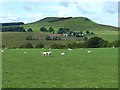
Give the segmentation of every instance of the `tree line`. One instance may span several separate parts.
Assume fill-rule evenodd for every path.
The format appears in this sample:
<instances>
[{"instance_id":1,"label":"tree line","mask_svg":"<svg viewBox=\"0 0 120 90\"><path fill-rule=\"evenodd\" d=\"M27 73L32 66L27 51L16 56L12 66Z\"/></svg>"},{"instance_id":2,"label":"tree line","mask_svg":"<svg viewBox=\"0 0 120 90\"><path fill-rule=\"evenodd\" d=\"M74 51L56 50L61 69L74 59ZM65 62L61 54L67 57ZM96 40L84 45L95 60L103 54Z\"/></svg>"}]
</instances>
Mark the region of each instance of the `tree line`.
<instances>
[{"instance_id":1,"label":"tree line","mask_svg":"<svg viewBox=\"0 0 120 90\"><path fill-rule=\"evenodd\" d=\"M13 26L20 25L24 25L24 23L22 22L15 22L11 23L0 23L1 26Z\"/></svg>"},{"instance_id":2,"label":"tree line","mask_svg":"<svg viewBox=\"0 0 120 90\"><path fill-rule=\"evenodd\" d=\"M87 30L86 33L81 32L83 31L70 31L70 29L68 28L59 28L56 32L58 34L66 34L66 36L71 36L80 37L84 37L86 35L84 34L88 35L92 35L96 34ZM41 27L40 30L40 32L44 32L43 33L47 32L51 33L55 33L55 31L52 27L48 28L48 29L44 27Z\"/></svg>"},{"instance_id":3,"label":"tree line","mask_svg":"<svg viewBox=\"0 0 120 90\"><path fill-rule=\"evenodd\" d=\"M78 32L72 31L71 32L69 28L60 28L55 32L54 28L51 27L47 29L46 27L41 27L40 30L40 32L46 33L45 32L53 33L54 35L54 33L61 34L66 34L66 36L72 36L79 37L83 37L86 35L81 31ZM26 31L25 28L22 26L9 26L7 27L2 27L0 30L2 32L33 32L33 29L32 28L28 28ZM94 35L94 33L93 32L89 32L87 29L86 34L87 35Z\"/></svg>"},{"instance_id":4,"label":"tree line","mask_svg":"<svg viewBox=\"0 0 120 90\"><path fill-rule=\"evenodd\" d=\"M16 26L12 27L2 27L2 29L0 29L2 32L25 32L25 28L21 26Z\"/></svg>"}]
</instances>

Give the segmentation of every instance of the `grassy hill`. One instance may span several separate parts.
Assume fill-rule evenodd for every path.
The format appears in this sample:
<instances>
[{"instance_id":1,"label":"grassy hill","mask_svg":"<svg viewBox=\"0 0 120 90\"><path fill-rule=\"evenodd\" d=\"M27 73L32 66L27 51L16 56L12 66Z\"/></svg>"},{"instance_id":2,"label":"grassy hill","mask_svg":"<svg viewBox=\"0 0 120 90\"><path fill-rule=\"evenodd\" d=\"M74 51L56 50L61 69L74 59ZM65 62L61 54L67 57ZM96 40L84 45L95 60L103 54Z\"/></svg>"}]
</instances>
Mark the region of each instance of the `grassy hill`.
<instances>
[{"instance_id":1,"label":"grassy hill","mask_svg":"<svg viewBox=\"0 0 120 90\"><path fill-rule=\"evenodd\" d=\"M30 26L34 31L39 31L41 26L42 28L43 26L47 28L52 27L56 30L57 30L62 27L68 28L72 31L76 31L89 30L117 30L117 28L105 25L102 25L98 24L91 20L85 17L76 17L72 18L71 16L71 18L67 18L66 20L66 18L52 17L49 17L42 19L38 21L31 23L25 24L24 26L27 30Z\"/></svg>"},{"instance_id":2,"label":"grassy hill","mask_svg":"<svg viewBox=\"0 0 120 90\"><path fill-rule=\"evenodd\" d=\"M47 17L45 18L40 20L32 23L25 24L24 26L27 31L28 28L32 28L34 30L32 31L39 32L41 26L42 27L46 27L48 29L49 27L53 27L56 32L59 28L63 27L61 28L69 28L71 32L72 31L83 31L85 34L86 30L88 30L95 33L96 35L101 37L111 42L111 41L118 40L118 28L116 27L106 25L102 25L95 22L85 17L70 17L66 18L54 17Z\"/></svg>"}]
</instances>

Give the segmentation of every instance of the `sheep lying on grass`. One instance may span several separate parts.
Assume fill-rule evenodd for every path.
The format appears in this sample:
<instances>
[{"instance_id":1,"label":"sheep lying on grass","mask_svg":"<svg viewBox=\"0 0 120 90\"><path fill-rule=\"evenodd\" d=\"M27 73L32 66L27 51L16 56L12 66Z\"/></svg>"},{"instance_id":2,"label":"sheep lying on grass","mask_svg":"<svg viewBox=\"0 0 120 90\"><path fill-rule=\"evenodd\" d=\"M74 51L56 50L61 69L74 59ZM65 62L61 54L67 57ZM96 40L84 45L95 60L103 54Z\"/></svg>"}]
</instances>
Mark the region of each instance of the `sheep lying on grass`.
<instances>
[{"instance_id":1,"label":"sheep lying on grass","mask_svg":"<svg viewBox=\"0 0 120 90\"><path fill-rule=\"evenodd\" d=\"M53 53L50 51L46 51L48 52L41 52L43 56L49 56Z\"/></svg>"}]
</instances>

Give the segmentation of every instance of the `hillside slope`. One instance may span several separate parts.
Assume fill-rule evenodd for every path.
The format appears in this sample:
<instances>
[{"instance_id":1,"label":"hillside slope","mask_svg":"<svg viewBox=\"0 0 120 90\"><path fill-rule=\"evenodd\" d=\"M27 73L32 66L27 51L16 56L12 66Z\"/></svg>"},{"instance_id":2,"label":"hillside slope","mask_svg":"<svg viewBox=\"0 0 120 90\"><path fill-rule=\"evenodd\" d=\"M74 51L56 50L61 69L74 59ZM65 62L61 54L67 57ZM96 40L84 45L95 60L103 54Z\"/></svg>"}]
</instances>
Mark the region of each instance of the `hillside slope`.
<instances>
[{"instance_id":1,"label":"hillside slope","mask_svg":"<svg viewBox=\"0 0 120 90\"><path fill-rule=\"evenodd\" d=\"M89 30L117 30L117 28L115 27L104 25L98 24L91 20L85 17L73 17L75 18L71 17L64 18L56 17L47 17L45 18L40 20L32 23L25 24L24 26L26 29L31 28L35 31L39 31L41 26L42 28L43 26L47 28L52 27L56 30L57 30L62 27L63 29L63 27L68 28L72 31L76 31Z\"/></svg>"}]
</instances>

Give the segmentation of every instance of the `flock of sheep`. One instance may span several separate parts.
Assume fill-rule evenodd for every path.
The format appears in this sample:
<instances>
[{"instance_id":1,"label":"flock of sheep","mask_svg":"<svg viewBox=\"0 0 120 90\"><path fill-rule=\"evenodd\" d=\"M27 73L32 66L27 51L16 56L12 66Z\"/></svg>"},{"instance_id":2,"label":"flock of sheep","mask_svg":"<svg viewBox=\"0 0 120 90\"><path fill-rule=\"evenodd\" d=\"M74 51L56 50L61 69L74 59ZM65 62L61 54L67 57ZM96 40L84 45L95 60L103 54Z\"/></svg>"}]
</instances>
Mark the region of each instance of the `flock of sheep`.
<instances>
[{"instance_id":1,"label":"flock of sheep","mask_svg":"<svg viewBox=\"0 0 120 90\"><path fill-rule=\"evenodd\" d=\"M48 56L52 55L52 51L44 51L40 53L44 56ZM92 51L91 50L87 50L87 53L91 53ZM63 56L64 54L65 56L65 52L64 52L59 53ZM68 48L69 51L72 51L74 49ZM2 53L5 51L2 49L1 52ZM114 46L111 48L116 48ZM82 50L83 50L83 48L79 49ZM27 52L24 52L25 55ZM18 50L18 49L17 48L17 50Z\"/></svg>"},{"instance_id":2,"label":"flock of sheep","mask_svg":"<svg viewBox=\"0 0 120 90\"><path fill-rule=\"evenodd\" d=\"M44 56L48 56L52 55L52 51L45 51L40 53ZM65 52L62 52L59 54L64 55L65 55ZM87 53L91 53L91 50L88 50ZM72 51L73 49L68 48L69 51ZM83 48L80 49L83 50Z\"/></svg>"}]
</instances>

